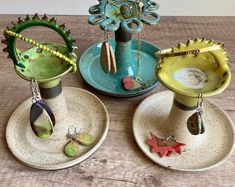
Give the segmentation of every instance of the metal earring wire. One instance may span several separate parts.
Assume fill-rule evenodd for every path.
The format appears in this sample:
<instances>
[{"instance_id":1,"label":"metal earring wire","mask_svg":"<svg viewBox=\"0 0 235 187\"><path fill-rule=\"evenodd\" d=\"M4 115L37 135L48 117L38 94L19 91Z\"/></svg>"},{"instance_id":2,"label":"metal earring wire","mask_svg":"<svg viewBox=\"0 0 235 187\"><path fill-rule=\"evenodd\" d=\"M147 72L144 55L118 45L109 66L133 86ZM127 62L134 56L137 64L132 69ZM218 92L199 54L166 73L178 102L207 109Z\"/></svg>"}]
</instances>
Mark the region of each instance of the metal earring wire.
<instances>
[{"instance_id":1,"label":"metal earring wire","mask_svg":"<svg viewBox=\"0 0 235 187\"><path fill-rule=\"evenodd\" d=\"M32 103L34 103L42 99L41 98L40 92L38 87L38 83L37 83L36 79L33 78L31 81L30 85L32 94Z\"/></svg>"}]
</instances>

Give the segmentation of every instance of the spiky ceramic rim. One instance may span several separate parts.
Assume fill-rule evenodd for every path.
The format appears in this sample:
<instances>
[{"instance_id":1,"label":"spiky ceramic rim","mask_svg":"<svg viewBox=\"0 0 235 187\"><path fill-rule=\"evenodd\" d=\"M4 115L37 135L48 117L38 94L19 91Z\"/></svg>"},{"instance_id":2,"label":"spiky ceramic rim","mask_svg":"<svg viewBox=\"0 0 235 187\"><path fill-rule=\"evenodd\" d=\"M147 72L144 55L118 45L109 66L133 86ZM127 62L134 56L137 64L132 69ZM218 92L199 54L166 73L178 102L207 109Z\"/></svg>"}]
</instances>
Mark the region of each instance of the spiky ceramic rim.
<instances>
[{"instance_id":1,"label":"spiky ceramic rim","mask_svg":"<svg viewBox=\"0 0 235 187\"><path fill-rule=\"evenodd\" d=\"M53 30L59 34L63 39L66 45L68 56L72 57L77 55L74 55L74 51L77 47L74 44L75 40L72 39L70 34L72 34L70 30L66 29L65 24L59 25L56 24L56 20L53 16L53 18L49 19L45 13L43 17L39 17L37 13L32 17L31 18L28 14L24 20L22 20L19 16L17 23L12 22L13 27L9 28L8 26L4 32L5 40L2 40L2 43L6 44L8 46L2 50L5 52L9 52L9 56L13 61L15 65L21 67L21 68L25 68L23 64L21 63L21 59L18 54L16 47L16 43L17 37L8 34L9 30L10 31L14 33L19 34L25 30L31 27L40 26L47 27ZM76 63L73 69L73 71L76 71Z\"/></svg>"},{"instance_id":2,"label":"spiky ceramic rim","mask_svg":"<svg viewBox=\"0 0 235 187\"><path fill-rule=\"evenodd\" d=\"M216 50L208 51L214 56L214 52L219 53L222 59L219 63L222 66L226 69L227 73L228 73L227 78L223 85L219 88L215 90L208 93L203 93L203 97L207 97L215 95L217 93L219 93L225 89L229 84L231 80L231 73L228 64L228 55L224 48L224 44L214 42L214 40L206 40L205 38L199 39L201 38L196 38L193 40L189 40L185 43L187 44L180 43L175 47L169 49L161 50L163 51L169 53L167 54L174 53L176 54L187 51L186 47L190 46L190 47L194 45L194 44L201 43L205 45L205 47L199 49L195 47L195 49L189 49L192 51L202 50L202 51L207 48L210 49L209 47L214 47L212 46L220 47L220 49ZM175 58L171 56L167 57L168 56L160 58L157 69L157 76L160 82L166 87L174 92L187 96L192 97L198 97L198 93L188 93L176 88L172 85L168 84L165 83L161 76L159 76L160 72L162 68L162 65L166 59L171 58ZM189 55L196 55L196 57L199 53L195 54L193 53L191 54L186 54ZM156 52L156 56L158 56L159 52Z\"/></svg>"}]
</instances>

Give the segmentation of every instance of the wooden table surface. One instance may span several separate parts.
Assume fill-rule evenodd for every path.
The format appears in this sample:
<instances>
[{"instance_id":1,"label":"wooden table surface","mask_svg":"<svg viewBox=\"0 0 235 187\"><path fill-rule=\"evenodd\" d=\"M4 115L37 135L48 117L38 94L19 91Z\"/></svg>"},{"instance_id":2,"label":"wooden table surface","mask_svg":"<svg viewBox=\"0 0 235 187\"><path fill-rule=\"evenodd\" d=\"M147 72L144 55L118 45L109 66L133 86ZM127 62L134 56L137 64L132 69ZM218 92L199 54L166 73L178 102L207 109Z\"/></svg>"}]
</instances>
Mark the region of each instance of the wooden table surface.
<instances>
[{"instance_id":1,"label":"wooden table surface","mask_svg":"<svg viewBox=\"0 0 235 187\"><path fill-rule=\"evenodd\" d=\"M214 169L208 171L195 173L191 172L182 172L167 170L157 165L145 156L141 151L135 142L132 131L132 118L136 108L142 100L154 93L164 90L162 85L150 93L142 96L124 99L111 97L100 94L88 86L82 79L79 73L66 75L62 81L64 86L80 87L90 91L97 95L104 103L108 110L110 118L110 127L107 138L97 152L83 163L67 169L56 171L42 171L30 168L22 164L15 159L9 151L5 139L5 131L8 120L17 106L30 96L29 83L21 79L15 74L12 61L6 58L7 54L2 52L3 45L1 43L0 48L0 129L0 186L22 186L26 187L37 186L62 186L66 187L79 186L190 186L235 186L235 153L222 165ZM184 42L188 39L192 39L196 37L204 37L208 39L212 38L225 44L230 57L230 67L233 74L235 74L235 17L162 17L160 24L156 26L146 26L145 31L141 32L141 38L152 42L162 48L166 48L174 46L179 42ZM76 43L79 47L77 53L80 57L83 51L93 44L103 40L103 32L96 26L92 26L87 23L87 17L81 16L57 16L58 23L66 22L68 28L72 28L72 34L77 41ZM235 121L235 78L233 77L230 86L221 94L210 99L219 105L226 111L233 121ZM44 34L45 29L39 28L27 33L40 41L55 41L59 42L55 35ZM0 39L3 39L3 31L6 26L10 26L11 21L17 20L17 16L9 15L0 15ZM23 46L20 42L18 46Z\"/></svg>"}]
</instances>

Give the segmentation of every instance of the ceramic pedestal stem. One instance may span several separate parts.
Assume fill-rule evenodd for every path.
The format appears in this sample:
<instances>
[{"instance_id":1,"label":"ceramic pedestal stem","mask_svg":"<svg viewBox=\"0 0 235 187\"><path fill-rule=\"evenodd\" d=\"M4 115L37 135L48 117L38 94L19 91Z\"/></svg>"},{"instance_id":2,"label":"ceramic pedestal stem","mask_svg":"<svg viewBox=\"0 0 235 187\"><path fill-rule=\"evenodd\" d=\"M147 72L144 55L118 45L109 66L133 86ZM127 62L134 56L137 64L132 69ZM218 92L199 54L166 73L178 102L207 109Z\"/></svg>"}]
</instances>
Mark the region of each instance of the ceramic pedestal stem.
<instances>
[{"instance_id":1,"label":"ceramic pedestal stem","mask_svg":"<svg viewBox=\"0 0 235 187\"><path fill-rule=\"evenodd\" d=\"M205 134L196 135L192 135L188 130L187 125L187 121L190 116L194 113L195 113L195 109L196 105L192 106L191 104L192 109L187 108L187 109L183 107L185 107L181 102L181 107L174 101L170 110L169 115L166 121L165 130L166 135L176 135L176 138L178 142L187 144L187 148L197 147L198 145L202 144L205 140L205 135L207 132L203 133ZM184 99L185 103L189 103L192 99L190 98L185 97ZM177 93L175 94L175 101L178 97Z\"/></svg>"},{"instance_id":2,"label":"ceramic pedestal stem","mask_svg":"<svg viewBox=\"0 0 235 187\"><path fill-rule=\"evenodd\" d=\"M133 59L132 50L132 44L131 40L132 36L131 34L125 31L120 27L115 33L116 46L115 47L115 54L117 65L118 73L115 75L117 76L121 78L121 79L127 76L134 76L136 73L136 64Z\"/></svg>"},{"instance_id":3,"label":"ceramic pedestal stem","mask_svg":"<svg viewBox=\"0 0 235 187\"><path fill-rule=\"evenodd\" d=\"M39 86L42 98L49 106L55 115L56 123L55 127L57 128L58 126L57 124L63 123L67 118L68 114L67 105L64 94L62 90L60 79L55 79L57 80L45 82L43 83L39 83Z\"/></svg>"},{"instance_id":4,"label":"ceramic pedestal stem","mask_svg":"<svg viewBox=\"0 0 235 187\"><path fill-rule=\"evenodd\" d=\"M193 97L189 97L179 94L175 94L174 97L174 99L178 107L179 106L181 108L183 108L189 110L191 109L192 110L197 108L198 99L200 98Z\"/></svg>"}]
</instances>

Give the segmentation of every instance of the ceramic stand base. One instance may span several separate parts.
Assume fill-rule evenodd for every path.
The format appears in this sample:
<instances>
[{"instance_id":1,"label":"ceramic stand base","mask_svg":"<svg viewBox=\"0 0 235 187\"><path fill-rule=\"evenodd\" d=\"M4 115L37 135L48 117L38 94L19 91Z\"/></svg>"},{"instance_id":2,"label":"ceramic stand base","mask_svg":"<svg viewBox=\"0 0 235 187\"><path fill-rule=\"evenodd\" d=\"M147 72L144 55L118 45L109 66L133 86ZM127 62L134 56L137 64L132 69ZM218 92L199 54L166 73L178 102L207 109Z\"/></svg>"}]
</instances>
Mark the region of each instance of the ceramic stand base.
<instances>
[{"instance_id":1,"label":"ceramic stand base","mask_svg":"<svg viewBox=\"0 0 235 187\"><path fill-rule=\"evenodd\" d=\"M99 91L108 95L120 97L130 97L144 94L151 91L158 85L158 81L156 78L156 71L157 59L155 56L155 52L159 50L156 46L146 41L141 40L140 72L141 76L141 82L146 83L144 82L148 81L152 84L143 89L139 89L130 91L126 91L123 87L122 80L124 77L120 76L118 73L114 75L110 73L108 74L104 73L101 67L100 62L100 52L102 43L98 43L92 46L85 51L82 55L80 59L79 66L81 74L85 81L91 86ZM137 49L138 39L132 39L132 49L133 63L137 63ZM109 40L114 50L115 48L115 40Z\"/></svg>"},{"instance_id":2,"label":"ceramic stand base","mask_svg":"<svg viewBox=\"0 0 235 187\"><path fill-rule=\"evenodd\" d=\"M154 162L164 167L171 169L185 171L200 171L210 169L224 162L232 153L234 146L235 139L234 130L232 122L225 112L212 102L205 100L203 108L204 114L204 120L206 131L204 134L196 136L191 135L192 139L186 147L182 155L174 155L171 157L165 157L161 158L156 154L152 154L150 151L150 146L146 143L150 136L150 132L161 138L175 132L171 129L173 125L168 124L169 120L169 114L172 108L173 102L173 93L168 91L154 94L143 101L136 110L133 121L133 129L135 138L137 143L143 152ZM178 131L179 137L184 137L179 133L183 133ZM185 138L190 140L190 135ZM180 142L186 144L188 142ZM181 126L186 126L186 123Z\"/></svg>"},{"instance_id":3,"label":"ceramic stand base","mask_svg":"<svg viewBox=\"0 0 235 187\"><path fill-rule=\"evenodd\" d=\"M29 124L29 112L31 104L31 97L18 106L12 115L8 123L6 133L7 143L12 153L18 160L31 167L39 169L50 170L55 170L70 167L83 161L93 154L101 145L107 134L109 126L109 120L107 110L101 101L94 95L82 89L65 87L63 90L63 95L67 104L67 116L63 119L58 120L54 129L54 132L50 138L46 140L43 140L35 136ZM94 144L88 147L80 146L80 155L75 158L69 158L64 155L63 148L68 141L66 137L69 126L73 126L79 129L80 127L82 132L87 132L93 135L95 139Z\"/></svg>"}]
</instances>

